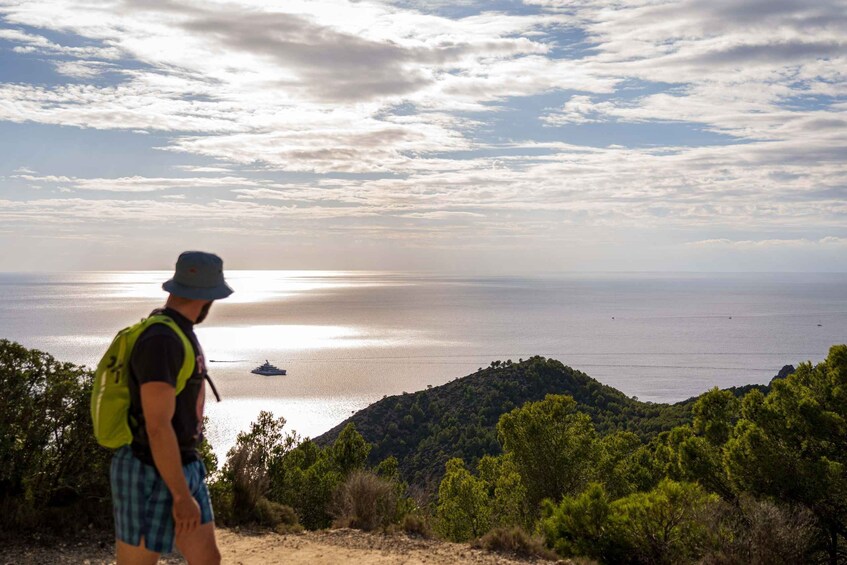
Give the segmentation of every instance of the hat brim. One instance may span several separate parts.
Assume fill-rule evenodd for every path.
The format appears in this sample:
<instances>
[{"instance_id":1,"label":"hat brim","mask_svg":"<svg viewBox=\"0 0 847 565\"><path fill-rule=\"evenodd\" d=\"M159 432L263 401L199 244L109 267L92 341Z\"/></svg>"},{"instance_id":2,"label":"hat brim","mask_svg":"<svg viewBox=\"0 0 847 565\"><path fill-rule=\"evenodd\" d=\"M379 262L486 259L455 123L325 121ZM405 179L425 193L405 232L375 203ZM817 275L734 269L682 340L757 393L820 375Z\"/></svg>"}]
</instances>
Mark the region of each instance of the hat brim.
<instances>
[{"instance_id":1,"label":"hat brim","mask_svg":"<svg viewBox=\"0 0 847 565\"><path fill-rule=\"evenodd\" d=\"M170 279L162 284L162 289L176 296L190 299L203 300L216 300L225 298L231 295L234 291L224 282L214 287L202 288L185 286L173 280L175 279Z\"/></svg>"}]
</instances>

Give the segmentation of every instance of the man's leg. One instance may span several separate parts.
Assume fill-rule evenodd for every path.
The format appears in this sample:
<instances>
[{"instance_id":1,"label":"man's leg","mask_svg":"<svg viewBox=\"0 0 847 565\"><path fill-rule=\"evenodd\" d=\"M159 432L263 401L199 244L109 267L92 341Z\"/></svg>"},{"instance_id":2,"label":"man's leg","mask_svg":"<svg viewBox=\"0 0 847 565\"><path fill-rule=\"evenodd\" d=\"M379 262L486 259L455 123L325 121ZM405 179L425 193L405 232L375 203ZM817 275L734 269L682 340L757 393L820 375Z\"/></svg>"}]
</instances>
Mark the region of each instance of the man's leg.
<instances>
[{"instance_id":1,"label":"man's leg","mask_svg":"<svg viewBox=\"0 0 847 565\"><path fill-rule=\"evenodd\" d=\"M158 561L159 557L159 553L149 550L145 546L144 539L142 538L139 546L134 546L117 539L116 544L117 548L116 553L117 565L155 565Z\"/></svg>"},{"instance_id":2,"label":"man's leg","mask_svg":"<svg viewBox=\"0 0 847 565\"><path fill-rule=\"evenodd\" d=\"M176 546L185 558L189 565L218 565L221 561L221 556L216 542L214 522L209 522L199 526L189 534L177 535L175 540Z\"/></svg>"},{"instance_id":3,"label":"man's leg","mask_svg":"<svg viewBox=\"0 0 847 565\"><path fill-rule=\"evenodd\" d=\"M129 446L124 446L114 454L110 469L110 477L116 536L116 553L117 565L154 565L158 560L160 553L147 549L143 526L147 503L145 496L146 486L155 476L155 472L134 457ZM132 540L140 539L137 547L121 539Z\"/></svg>"}]
</instances>

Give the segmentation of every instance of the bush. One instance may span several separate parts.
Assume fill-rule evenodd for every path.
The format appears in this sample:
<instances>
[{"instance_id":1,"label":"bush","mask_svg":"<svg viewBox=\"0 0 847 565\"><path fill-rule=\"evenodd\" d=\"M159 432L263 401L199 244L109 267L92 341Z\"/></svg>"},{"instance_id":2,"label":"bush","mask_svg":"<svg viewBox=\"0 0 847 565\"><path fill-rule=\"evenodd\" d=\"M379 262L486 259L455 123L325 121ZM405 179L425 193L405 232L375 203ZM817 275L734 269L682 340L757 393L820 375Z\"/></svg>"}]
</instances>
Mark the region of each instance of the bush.
<instances>
[{"instance_id":1,"label":"bush","mask_svg":"<svg viewBox=\"0 0 847 565\"><path fill-rule=\"evenodd\" d=\"M710 532L702 520L703 513L717 502L717 496L707 494L698 484L680 483L665 479L653 491L638 493L610 502L601 484L593 484L579 497L567 497L558 505L547 503L541 526L548 545L564 556L586 555L606 563L661 564L693 562L706 552Z\"/></svg>"},{"instance_id":2,"label":"bush","mask_svg":"<svg viewBox=\"0 0 847 565\"><path fill-rule=\"evenodd\" d=\"M526 558L536 557L549 560L558 560L557 555L545 547L541 539L532 536L520 527L509 527L507 528L495 528L473 542L472 547L500 553L504 553Z\"/></svg>"},{"instance_id":3,"label":"bush","mask_svg":"<svg viewBox=\"0 0 847 565\"><path fill-rule=\"evenodd\" d=\"M714 507L702 517L712 535L713 548L703 558L701 565L790 565L809 562L814 545L817 526L811 513L807 509L781 507L769 501L758 501L749 496L742 496L737 506L726 503Z\"/></svg>"},{"instance_id":4,"label":"bush","mask_svg":"<svg viewBox=\"0 0 847 565\"><path fill-rule=\"evenodd\" d=\"M357 470L352 472L335 492L332 507L332 513L335 519L333 524L337 527L349 527L369 531L379 528L386 528L391 524L397 522L399 518L399 498L395 484L391 481L380 477L371 471Z\"/></svg>"},{"instance_id":5,"label":"bush","mask_svg":"<svg viewBox=\"0 0 847 565\"><path fill-rule=\"evenodd\" d=\"M610 537L618 549L630 548L632 562L663 564L693 562L704 553L708 532L699 517L709 506L717 502L717 496L706 493L699 485L692 483L679 483L665 478L654 490L647 493L637 493L611 503L610 524L611 528Z\"/></svg>"},{"instance_id":6,"label":"bush","mask_svg":"<svg viewBox=\"0 0 847 565\"><path fill-rule=\"evenodd\" d=\"M210 482L208 486L211 501L214 513L215 521L218 525L238 525L233 514L233 496L231 484L220 478Z\"/></svg>"},{"instance_id":7,"label":"bush","mask_svg":"<svg viewBox=\"0 0 847 565\"><path fill-rule=\"evenodd\" d=\"M433 537L433 530L429 516L418 512L413 512L404 515L400 523L399 528L409 536L420 537L426 539Z\"/></svg>"},{"instance_id":8,"label":"bush","mask_svg":"<svg viewBox=\"0 0 847 565\"><path fill-rule=\"evenodd\" d=\"M575 497L566 497L556 506L549 499L544 502L543 518L539 523L539 528L543 533L548 546L555 550L558 554L567 557L586 556L601 560L612 561L611 549L612 542L609 538L610 500L603 486L597 483L592 483L585 492Z\"/></svg>"},{"instance_id":9,"label":"bush","mask_svg":"<svg viewBox=\"0 0 847 565\"><path fill-rule=\"evenodd\" d=\"M269 482L267 469L261 463L261 453L252 446L240 445L233 449L228 460L228 464L232 489L233 519L238 523L248 523L258 519L258 505L268 491Z\"/></svg>"},{"instance_id":10,"label":"bush","mask_svg":"<svg viewBox=\"0 0 847 565\"><path fill-rule=\"evenodd\" d=\"M298 533L304 528L299 524L297 515L291 507L274 502L263 497L258 500L255 508L257 521L259 525L273 529L278 533Z\"/></svg>"},{"instance_id":11,"label":"bush","mask_svg":"<svg viewBox=\"0 0 847 565\"><path fill-rule=\"evenodd\" d=\"M29 532L36 528L60 533L75 531L90 524L103 528L110 527L112 522L109 479L110 451L99 446L94 437L89 412L93 375L88 369L68 363L60 363L48 354L5 340L0 341L0 462L0 532Z\"/></svg>"},{"instance_id":12,"label":"bush","mask_svg":"<svg viewBox=\"0 0 847 565\"><path fill-rule=\"evenodd\" d=\"M282 457L296 440L296 435L283 435L285 420L281 418L275 420L269 412L262 412L248 433L240 433L237 438L236 446L229 451L226 463L218 478L209 486L217 521L228 525L247 524L258 524L274 527L281 523L290 523L283 511L270 506L271 502L268 498L271 484L270 475L272 468L277 465Z\"/></svg>"},{"instance_id":13,"label":"bush","mask_svg":"<svg viewBox=\"0 0 847 565\"><path fill-rule=\"evenodd\" d=\"M287 512L269 504L287 508L296 514L298 523L309 529L327 528L332 524L331 506L334 494L350 474L364 466L370 447L352 425L348 425L331 446L322 449L309 440L301 441L295 432L284 433L285 420L263 411L252 425L250 431L239 434L234 448L229 451L226 463L209 487L215 509L220 522L231 525L244 524L257 524L275 527L293 522L287 516ZM351 515L366 528L369 523L365 508L354 508ZM394 505L399 496L398 483L389 481L396 494ZM384 470L390 471L393 463L387 463ZM383 504L385 497L379 497L379 503ZM282 511L282 521L276 520Z\"/></svg>"}]
</instances>

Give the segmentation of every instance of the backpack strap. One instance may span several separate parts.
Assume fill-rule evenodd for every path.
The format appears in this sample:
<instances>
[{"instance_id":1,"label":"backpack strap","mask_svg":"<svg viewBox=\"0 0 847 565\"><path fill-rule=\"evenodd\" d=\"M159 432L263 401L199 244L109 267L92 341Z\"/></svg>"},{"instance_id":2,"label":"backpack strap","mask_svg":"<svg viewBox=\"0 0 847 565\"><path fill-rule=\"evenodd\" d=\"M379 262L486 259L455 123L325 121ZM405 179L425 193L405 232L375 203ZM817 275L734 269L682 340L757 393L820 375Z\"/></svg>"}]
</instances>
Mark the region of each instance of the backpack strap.
<instances>
[{"instance_id":1,"label":"backpack strap","mask_svg":"<svg viewBox=\"0 0 847 565\"><path fill-rule=\"evenodd\" d=\"M169 316L162 314L153 314L145 320L145 328L153 324L158 323L164 324L173 330L182 341L185 354L182 366L178 374L177 378L175 394L178 395L182 392L188 380L194 372L196 362L192 343L178 325Z\"/></svg>"}]
</instances>

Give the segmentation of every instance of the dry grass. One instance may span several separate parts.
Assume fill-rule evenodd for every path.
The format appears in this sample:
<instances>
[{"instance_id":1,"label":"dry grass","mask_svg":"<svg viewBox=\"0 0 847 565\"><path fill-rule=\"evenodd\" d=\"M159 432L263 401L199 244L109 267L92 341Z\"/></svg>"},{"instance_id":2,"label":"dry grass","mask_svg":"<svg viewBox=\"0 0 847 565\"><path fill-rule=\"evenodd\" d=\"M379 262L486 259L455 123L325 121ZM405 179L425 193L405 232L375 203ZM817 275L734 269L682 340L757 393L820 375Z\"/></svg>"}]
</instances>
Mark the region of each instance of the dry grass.
<instances>
[{"instance_id":1,"label":"dry grass","mask_svg":"<svg viewBox=\"0 0 847 565\"><path fill-rule=\"evenodd\" d=\"M405 515L400 523L399 528L409 536L418 537L425 539L429 539L433 537L433 530L430 518L424 514L412 513Z\"/></svg>"},{"instance_id":2,"label":"dry grass","mask_svg":"<svg viewBox=\"0 0 847 565\"><path fill-rule=\"evenodd\" d=\"M545 547L541 539L530 535L524 529L517 527L495 528L473 542L472 547L485 550L528 558L533 557L554 561L559 559L555 553Z\"/></svg>"},{"instance_id":3,"label":"dry grass","mask_svg":"<svg viewBox=\"0 0 847 565\"><path fill-rule=\"evenodd\" d=\"M390 481L382 478L369 471L354 471L336 491L332 505L332 514L335 518L334 527L347 527L369 531L379 528L384 529L397 521L399 496L396 490L396 485Z\"/></svg>"}]
</instances>

